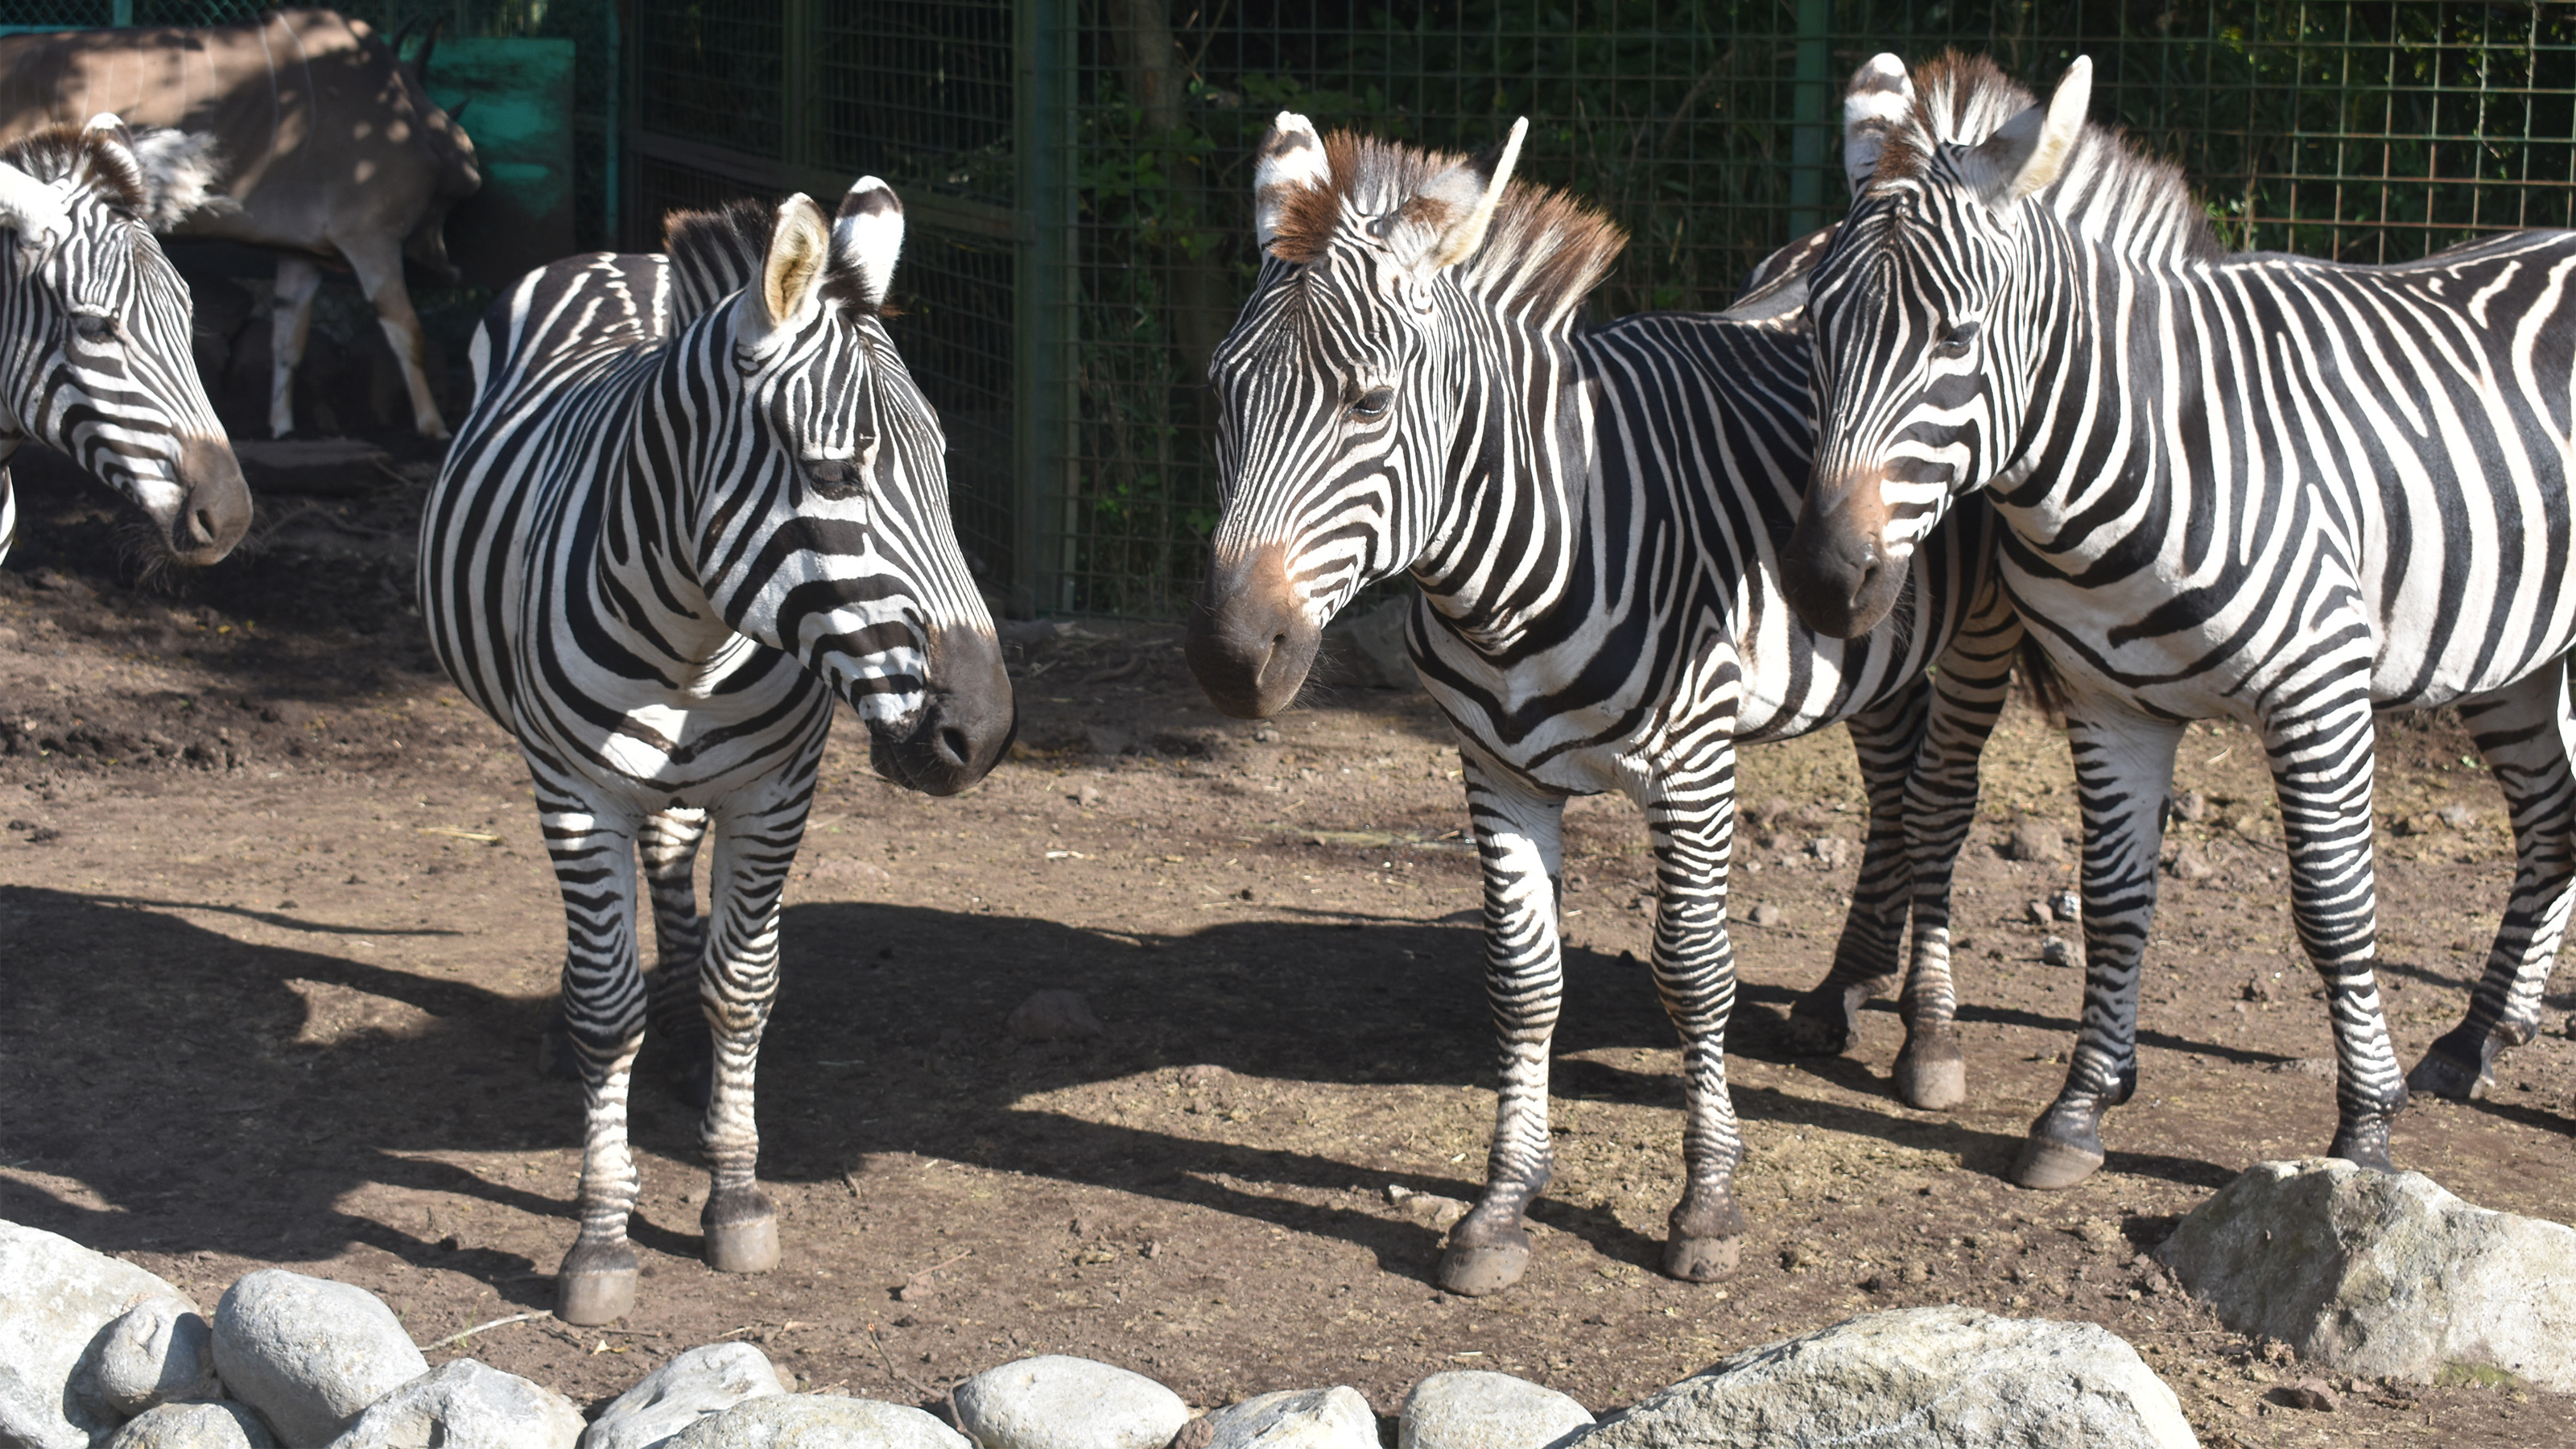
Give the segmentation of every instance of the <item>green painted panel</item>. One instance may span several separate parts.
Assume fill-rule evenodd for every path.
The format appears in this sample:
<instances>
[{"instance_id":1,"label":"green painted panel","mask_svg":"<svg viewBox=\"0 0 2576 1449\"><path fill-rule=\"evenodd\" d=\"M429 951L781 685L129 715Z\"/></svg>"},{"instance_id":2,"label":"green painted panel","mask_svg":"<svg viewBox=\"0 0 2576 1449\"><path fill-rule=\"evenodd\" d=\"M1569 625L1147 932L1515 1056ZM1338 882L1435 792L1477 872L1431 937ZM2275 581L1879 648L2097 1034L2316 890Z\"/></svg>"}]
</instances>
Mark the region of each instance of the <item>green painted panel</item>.
<instances>
[{"instance_id":1,"label":"green painted panel","mask_svg":"<svg viewBox=\"0 0 2576 1449\"><path fill-rule=\"evenodd\" d=\"M473 141L484 178L481 190L454 209L445 229L450 253L469 283L497 288L573 250L574 145L573 102L575 44L565 39L456 38L440 41L432 57L428 88L432 99L459 122Z\"/></svg>"}]
</instances>

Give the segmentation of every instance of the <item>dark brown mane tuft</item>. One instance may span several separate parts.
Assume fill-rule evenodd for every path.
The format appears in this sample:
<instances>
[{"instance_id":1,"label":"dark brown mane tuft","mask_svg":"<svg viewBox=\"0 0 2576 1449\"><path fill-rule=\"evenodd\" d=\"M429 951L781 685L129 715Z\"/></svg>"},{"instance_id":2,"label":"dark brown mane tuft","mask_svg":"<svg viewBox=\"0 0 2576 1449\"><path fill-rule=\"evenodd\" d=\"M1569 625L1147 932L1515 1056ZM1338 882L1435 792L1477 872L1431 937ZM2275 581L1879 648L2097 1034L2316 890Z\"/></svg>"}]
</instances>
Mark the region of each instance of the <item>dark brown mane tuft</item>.
<instances>
[{"instance_id":1,"label":"dark brown mane tuft","mask_svg":"<svg viewBox=\"0 0 2576 1449\"><path fill-rule=\"evenodd\" d=\"M139 219L147 212L147 194L142 173L122 147L107 145L78 125L52 125L0 148L0 158L39 181L52 182L78 175L128 217Z\"/></svg>"}]
</instances>

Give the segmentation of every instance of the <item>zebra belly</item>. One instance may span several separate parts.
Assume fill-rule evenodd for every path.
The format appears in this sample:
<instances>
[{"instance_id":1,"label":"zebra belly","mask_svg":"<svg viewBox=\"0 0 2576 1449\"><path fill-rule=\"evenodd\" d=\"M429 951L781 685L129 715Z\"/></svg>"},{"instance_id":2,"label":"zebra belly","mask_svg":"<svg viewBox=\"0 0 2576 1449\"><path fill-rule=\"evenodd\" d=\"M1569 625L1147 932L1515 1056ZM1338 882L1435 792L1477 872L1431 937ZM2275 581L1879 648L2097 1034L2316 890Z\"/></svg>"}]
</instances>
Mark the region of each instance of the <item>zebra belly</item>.
<instances>
[{"instance_id":1,"label":"zebra belly","mask_svg":"<svg viewBox=\"0 0 2576 1449\"><path fill-rule=\"evenodd\" d=\"M751 689L712 701L676 693L630 695L605 712L595 696L578 717L541 711L522 698L509 727L526 749L587 780L608 798L629 802L649 811L675 806L710 807L777 774L785 763L819 748L831 722L834 697L822 683L782 656L763 650L785 665Z\"/></svg>"}]
</instances>

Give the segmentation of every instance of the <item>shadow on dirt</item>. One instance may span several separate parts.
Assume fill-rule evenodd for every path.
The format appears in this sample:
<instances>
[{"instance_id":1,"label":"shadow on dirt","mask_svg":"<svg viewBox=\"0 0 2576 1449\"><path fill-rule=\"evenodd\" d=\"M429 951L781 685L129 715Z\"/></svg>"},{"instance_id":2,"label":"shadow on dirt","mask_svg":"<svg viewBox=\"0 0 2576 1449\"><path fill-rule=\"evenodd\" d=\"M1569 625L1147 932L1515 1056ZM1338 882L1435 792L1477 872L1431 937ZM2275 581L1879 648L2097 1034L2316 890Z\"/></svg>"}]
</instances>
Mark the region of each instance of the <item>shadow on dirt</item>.
<instances>
[{"instance_id":1,"label":"shadow on dirt","mask_svg":"<svg viewBox=\"0 0 2576 1449\"><path fill-rule=\"evenodd\" d=\"M1258 1148L1077 1118L1031 1100L1053 1090L1178 1068L1182 1109L1210 1122L1258 1106L1271 1082L1484 1085L1489 1051L1474 925L1227 923L1169 939L1078 929L1047 921L869 904L809 904L787 913L785 987L762 1054L763 1177L782 1182L848 1180L855 1192L909 1154L1191 1203L1353 1243L1406 1272L1431 1257L1433 1229L1268 1194L1266 1187L1379 1190L1387 1183L1470 1197L1482 1165L1471 1157L1450 1177L1419 1174L1313 1128ZM249 945L173 918L146 901L0 887L0 932L13 941L14 1013L1 1040L15 1069L0 1161L81 1185L58 1194L0 1181L0 1213L104 1249L326 1255L348 1240L485 1279L514 1301L543 1302L545 1264L457 1243L451 1222L392 1223L359 1200L371 1184L445 1192L567 1221L572 1207L557 1176L542 1189L496 1182L425 1154L563 1151L578 1141L577 1090L534 1076L532 1047L547 1004L356 960L414 933L353 930L270 911L251 915L309 938L309 946ZM1560 1052L1668 1046L1673 1040L1642 965L1581 951L1570 957ZM1738 1086L1735 1105L1748 1120L1803 1122L1960 1155L1970 1171L2001 1173L2020 1140L1947 1120L1839 1106ZM1014 1004L1047 986L1083 991L1109 1035L1070 1045L1015 1042L1000 1027ZM694 1161L696 1118L663 1083L649 1043L632 1116L638 1146ZM1677 1081L1592 1060L1559 1061L1559 1099L1680 1104ZM1651 1265L1660 1246L1598 1210L1550 1201L1536 1215L1618 1259ZM695 1217L648 1199L633 1227L642 1244L694 1257ZM2226 1180L2212 1163L2135 1161L2122 1166L2197 1184ZM1823 1075L1868 1076L1846 1060L1817 1064Z\"/></svg>"}]
</instances>

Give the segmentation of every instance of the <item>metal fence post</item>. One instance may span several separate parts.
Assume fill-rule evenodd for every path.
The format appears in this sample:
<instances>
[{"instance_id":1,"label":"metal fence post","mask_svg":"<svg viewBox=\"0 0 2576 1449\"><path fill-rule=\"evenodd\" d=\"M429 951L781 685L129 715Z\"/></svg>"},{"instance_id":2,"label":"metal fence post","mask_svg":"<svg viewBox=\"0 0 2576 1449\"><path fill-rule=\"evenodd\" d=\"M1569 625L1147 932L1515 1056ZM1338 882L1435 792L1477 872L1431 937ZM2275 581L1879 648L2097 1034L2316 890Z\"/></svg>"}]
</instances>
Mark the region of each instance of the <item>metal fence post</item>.
<instances>
[{"instance_id":1,"label":"metal fence post","mask_svg":"<svg viewBox=\"0 0 2576 1449\"><path fill-rule=\"evenodd\" d=\"M1014 448L1012 613L1030 614L1062 606L1061 561L1051 555L1056 511L1070 494L1064 472L1074 464L1069 432L1073 414L1072 317L1074 190L1072 182L1073 80L1070 0L1015 0L1014 152L1019 215L1014 280Z\"/></svg>"},{"instance_id":2,"label":"metal fence post","mask_svg":"<svg viewBox=\"0 0 2576 1449\"><path fill-rule=\"evenodd\" d=\"M815 140L820 109L816 81L819 46L818 7L813 0L783 0L781 15L781 115L780 159L794 166L812 165L817 159Z\"/></svg>"},{"instance_id":3,"label":"metal fence post","mask_svg":"<svg viewBox=\"0 0 2576 1449\"><path fill-rule=\"evenodd\" d=\"M1832 27L1833 0L1799 0L1796 12L1795 80L1792 101L1793 131L1791 153L1789 235L1794 238L1821 228L1827 159L1837 128L1828 114L1831 93L1829 39Z\"/></svg>"}]
</instances>

